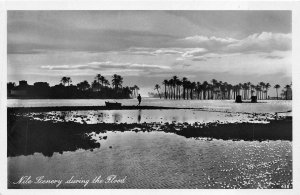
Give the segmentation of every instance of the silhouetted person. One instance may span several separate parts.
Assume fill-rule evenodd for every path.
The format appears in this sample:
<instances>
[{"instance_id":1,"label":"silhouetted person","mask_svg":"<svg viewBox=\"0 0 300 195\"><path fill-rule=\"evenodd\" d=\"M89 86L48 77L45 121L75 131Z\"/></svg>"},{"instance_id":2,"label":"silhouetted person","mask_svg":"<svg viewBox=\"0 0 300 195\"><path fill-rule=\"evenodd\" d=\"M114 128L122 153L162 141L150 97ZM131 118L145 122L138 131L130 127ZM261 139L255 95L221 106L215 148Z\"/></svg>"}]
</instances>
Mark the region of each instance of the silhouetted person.
<instances>
[{"instance_id":1,"label":"silhouetted person","mask_svg":"<svg viewBox=\"0 0 300 195\"><path fill-rule=\"evenodd\" d=\"M142 99L140 95L140 93L137 98L139 103L138 102L138 106L140 106L141 100Z\"/></svg>"}]
</instances>

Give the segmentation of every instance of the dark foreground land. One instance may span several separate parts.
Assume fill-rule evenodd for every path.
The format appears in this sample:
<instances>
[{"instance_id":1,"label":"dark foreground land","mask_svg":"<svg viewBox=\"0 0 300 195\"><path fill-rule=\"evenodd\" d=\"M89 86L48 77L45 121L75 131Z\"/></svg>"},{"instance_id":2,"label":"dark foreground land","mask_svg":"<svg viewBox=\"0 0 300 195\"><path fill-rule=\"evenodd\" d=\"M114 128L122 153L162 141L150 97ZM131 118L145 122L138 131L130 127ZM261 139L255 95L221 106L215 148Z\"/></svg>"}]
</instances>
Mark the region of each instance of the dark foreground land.
<instances>
[{"instance_id":1,"label":"dark foreground land","mask_svg":"<svg viewBox=\"0 0 300 195\"><path fill-rule=\"evenodd\" d=\"M193 124L183 123L144 123L140 124L136 123L132 124L120 123L122 124L112 123L84 124L73 122L37 121L27 117L15 115L16 109L8 108L8 157L23 155L29 155L36 152L44 154L46 156L52 156L54 152L74 151L78 149L92 150L100 147L100 144L93 140L87 133L95 132L98 133L109 131L134 131L138 132L153 131L161 131L169 133L174 133L189 138L205 137L209 140L213 138L220 139L244 140L249 141L257 140L261 141L266 140L292 140L292 117L288 117L277 120L270 120L268 124L258 123L228 123L224 124L216 123L209 123L203 124L197 123Z\"/></svg>"}]
</instances>

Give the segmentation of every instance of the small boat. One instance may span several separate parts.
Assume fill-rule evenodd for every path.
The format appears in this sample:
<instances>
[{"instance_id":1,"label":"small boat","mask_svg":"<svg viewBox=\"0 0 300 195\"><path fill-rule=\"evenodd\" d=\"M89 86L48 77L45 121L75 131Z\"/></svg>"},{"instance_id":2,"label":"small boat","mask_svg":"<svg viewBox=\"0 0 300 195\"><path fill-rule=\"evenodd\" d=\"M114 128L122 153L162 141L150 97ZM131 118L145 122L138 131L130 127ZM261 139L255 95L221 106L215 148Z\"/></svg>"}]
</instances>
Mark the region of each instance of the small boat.
<instances>
[{"instance_id":1,"label":"small boat","mask_svg":"<svg viewBox=\"0 0 300 195\"><path fill-rule=\"evenodd\" d=\"M115 102L105 102L106 107L114 108L119 107L121 107L121 103Z\"/></svg>"}]
</instances>

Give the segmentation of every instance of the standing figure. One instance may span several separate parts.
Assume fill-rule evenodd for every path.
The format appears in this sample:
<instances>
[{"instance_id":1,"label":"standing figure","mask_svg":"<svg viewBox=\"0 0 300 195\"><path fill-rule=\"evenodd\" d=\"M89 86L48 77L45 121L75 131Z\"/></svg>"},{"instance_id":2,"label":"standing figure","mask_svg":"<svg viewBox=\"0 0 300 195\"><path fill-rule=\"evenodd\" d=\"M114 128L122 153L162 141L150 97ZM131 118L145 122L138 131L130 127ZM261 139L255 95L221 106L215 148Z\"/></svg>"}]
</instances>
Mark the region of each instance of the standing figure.
<instances>
[{"instance_id":1,"label":"standing figure","mask_svg":"<svg viewBox=\"0 0 300 195\"><path fill-rule=\"evenodd\" d=\"M141 100L142 99L140 95L140 93L137 98L139 103L138 102L138 106L140 106Z\"/></svg>"}]
</instances>

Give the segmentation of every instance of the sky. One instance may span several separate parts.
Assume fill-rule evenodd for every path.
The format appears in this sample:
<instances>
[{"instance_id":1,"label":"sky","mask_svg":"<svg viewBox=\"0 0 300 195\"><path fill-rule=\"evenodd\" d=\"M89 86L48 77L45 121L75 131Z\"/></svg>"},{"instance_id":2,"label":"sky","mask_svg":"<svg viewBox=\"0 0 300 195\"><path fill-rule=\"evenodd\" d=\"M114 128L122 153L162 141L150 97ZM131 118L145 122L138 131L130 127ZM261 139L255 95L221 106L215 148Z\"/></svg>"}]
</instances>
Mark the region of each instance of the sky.
<instances>
[{"instance_id":1,"label":"sky","mask_svg":"<svg viewBox=\"0 0 300 195\"><path fill-rule=\"evenodd\" d=\"M269 82L273 87L276 83L283 86L292 82L292 36L291 11L8 11L7 34L8 72L8 81L17 82L21 80L27 80L29 84L39 81L48 82L52 85L58 84L63 76L70 76L74 85L84 80L92 82L96 74L104 75L110 81L113 74L121 74L124 78L124 86L138 85L141 89L142 96L146 96L148 92L154 92L154 84L160 84L163 90L162 81L176 75L181 78L186 77L192 81L201 82L215 79L233 84L249 82L256 84L262 81ZM271 89L271 95L275 95L275 89Z\"/></svg>"}]
</instances>

